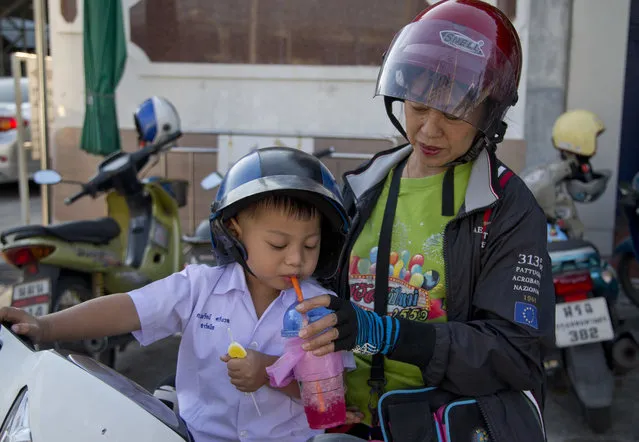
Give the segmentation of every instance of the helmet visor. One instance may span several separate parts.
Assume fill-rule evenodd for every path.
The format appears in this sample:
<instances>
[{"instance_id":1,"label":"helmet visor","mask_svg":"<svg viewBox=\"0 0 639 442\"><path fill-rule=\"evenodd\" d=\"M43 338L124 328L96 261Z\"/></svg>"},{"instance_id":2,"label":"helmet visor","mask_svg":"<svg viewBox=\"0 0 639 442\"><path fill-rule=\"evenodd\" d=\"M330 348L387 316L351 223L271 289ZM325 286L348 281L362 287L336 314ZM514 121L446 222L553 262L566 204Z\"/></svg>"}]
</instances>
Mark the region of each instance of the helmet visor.
<instances>
[{"instance_id":1,"label":"helmet visor","mask_svg":"<svg viewBox=\"0 0 639 442\"><path fill-rule=\"evenodd\" d=\"M510 62L493 43L494 38L489 38L471 29L443 20L430 20L427 27L417 21L407 25L396 35L386 56L377 81L376 94L419 103L442 112L450 116L464 120L484 132L503 118L504 113L513 100L516 92L518 77Z\"/></svg>"}]
</instances>

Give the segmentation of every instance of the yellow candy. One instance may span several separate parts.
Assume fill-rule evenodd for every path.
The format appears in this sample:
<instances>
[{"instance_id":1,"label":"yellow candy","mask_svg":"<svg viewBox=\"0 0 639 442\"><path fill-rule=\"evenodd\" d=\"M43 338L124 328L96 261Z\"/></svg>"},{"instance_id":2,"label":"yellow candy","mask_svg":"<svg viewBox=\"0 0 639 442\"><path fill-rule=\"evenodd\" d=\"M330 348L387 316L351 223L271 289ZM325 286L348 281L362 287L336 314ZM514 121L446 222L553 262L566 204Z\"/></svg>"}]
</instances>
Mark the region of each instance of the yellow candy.
<instances>
[{"instance_id":1,"label":"yellow candy","mask_svg":"<svg viewBox=\"0 0 639 442\"><path fill-rule=\"evenodd\" d=\"M232 358L244 358L248 355L246 351L242 345L236 342L232 342L229 346L227 351L228 355Z\"/></svg>"}]
</instances>

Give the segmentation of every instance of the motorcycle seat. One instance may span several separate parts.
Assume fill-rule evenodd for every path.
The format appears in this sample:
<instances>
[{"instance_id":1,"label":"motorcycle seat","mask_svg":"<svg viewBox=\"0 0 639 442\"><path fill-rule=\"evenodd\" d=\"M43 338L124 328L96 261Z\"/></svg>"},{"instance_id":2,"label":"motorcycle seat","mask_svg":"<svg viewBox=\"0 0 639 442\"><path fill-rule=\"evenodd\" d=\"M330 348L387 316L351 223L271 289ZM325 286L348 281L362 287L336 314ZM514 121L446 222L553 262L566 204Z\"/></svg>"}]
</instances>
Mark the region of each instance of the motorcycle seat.
<instances>
[{"instance_id":1,"label":"motorcycle seat","mask_svg":"<svg viewBox=\"0 0 639 442\"><path fill-rule=\"evenodd\" d=\"M93 220L72 221L51 226L34 225L22 226L4 231L0 236L0 242L6 245L6 237L13 236L15 241L40 236L52 236L67 242L76 243L87 243L95 245L105 245L120 234L121 230L118 224L113 218L104 217Z\"/></svg>"},{"instance_id":2,"label":"motorcycle seat","mask_svg":"<svg viewBox=\"0 0 639 442\"><path fill-rule=\"evenodd\" d=\"M577 249L586 248L592 249L598 253L598 250L594 244L586 240L580 239L571 238L566 240L550 242L547 245L547 249L549 253L556 252L562 252L569 251Z\"/></svg>"}]
</instances>

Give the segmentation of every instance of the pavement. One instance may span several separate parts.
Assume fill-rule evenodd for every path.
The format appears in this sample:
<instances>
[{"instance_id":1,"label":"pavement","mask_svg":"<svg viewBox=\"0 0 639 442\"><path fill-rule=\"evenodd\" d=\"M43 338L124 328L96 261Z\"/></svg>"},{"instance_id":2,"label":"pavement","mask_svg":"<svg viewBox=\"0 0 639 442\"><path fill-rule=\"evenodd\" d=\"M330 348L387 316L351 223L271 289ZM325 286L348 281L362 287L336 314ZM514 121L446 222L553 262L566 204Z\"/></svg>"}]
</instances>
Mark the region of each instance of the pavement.
<instances>
[{"instance_id":1,"label":"pavement","mask_svg":"<svg viewBox=\"0 0 639 442\"><path fill-rule=\"evenodd\" d=\"M630 442L639 441L639 427L635 421L639 416L639 406L636 405L639 398L639 369L625 376L617 378L613 414L613 428L604 435L595 435L588 429L581 417L578 406L571 394L564 392L549 392L544 413L549 442ZM152 391L162 380L174 373L177 359L179 338L171 337L142 348L137 342L131 343L126 349L118 354L116 369L145 388ZM21 224L17 186L0 186L0 230ZM10 284L18 280L20 274L0 261L0 306L10 304ZM39 222L41 215L37 188L32 188L35 194L30 203L33 224ZM639 317L639 310L623 297L621 301L624 316Z\"/></svg>"}]
</instances>

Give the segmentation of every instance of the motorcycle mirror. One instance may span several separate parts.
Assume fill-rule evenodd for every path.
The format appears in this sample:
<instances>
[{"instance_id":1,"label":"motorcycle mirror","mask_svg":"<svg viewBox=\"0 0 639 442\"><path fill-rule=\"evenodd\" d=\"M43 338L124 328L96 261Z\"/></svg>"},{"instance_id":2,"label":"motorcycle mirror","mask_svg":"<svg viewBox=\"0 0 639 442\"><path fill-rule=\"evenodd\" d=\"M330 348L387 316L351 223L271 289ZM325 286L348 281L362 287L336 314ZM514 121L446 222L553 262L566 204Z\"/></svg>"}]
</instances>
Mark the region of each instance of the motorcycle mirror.
<instances>
[{"instance_id":1,"label":"motorcycle mirror","mask_svg":"<svg viewBox=\"0 0 639 442\"><path fill-rule=\"evenodd\" d=\"M216 187L220 184L222 180L222 176L217 172L213 172L207 176L202 180L200 184L202 188L206 190L210 190Z\"/></svg>"},{"instance_id":2,"label":"motorcycle mirror","mask_svg":"<svg viewBox=\"0 0 639 442\"><path fill-rule=\"evenodd\" d=\"M55 184L59 183L62 179L59 173L54 170L40 170L35 172L33 176L33 180L38 184L43 185L48 185Z\"/></svg>"}]
</instances>

